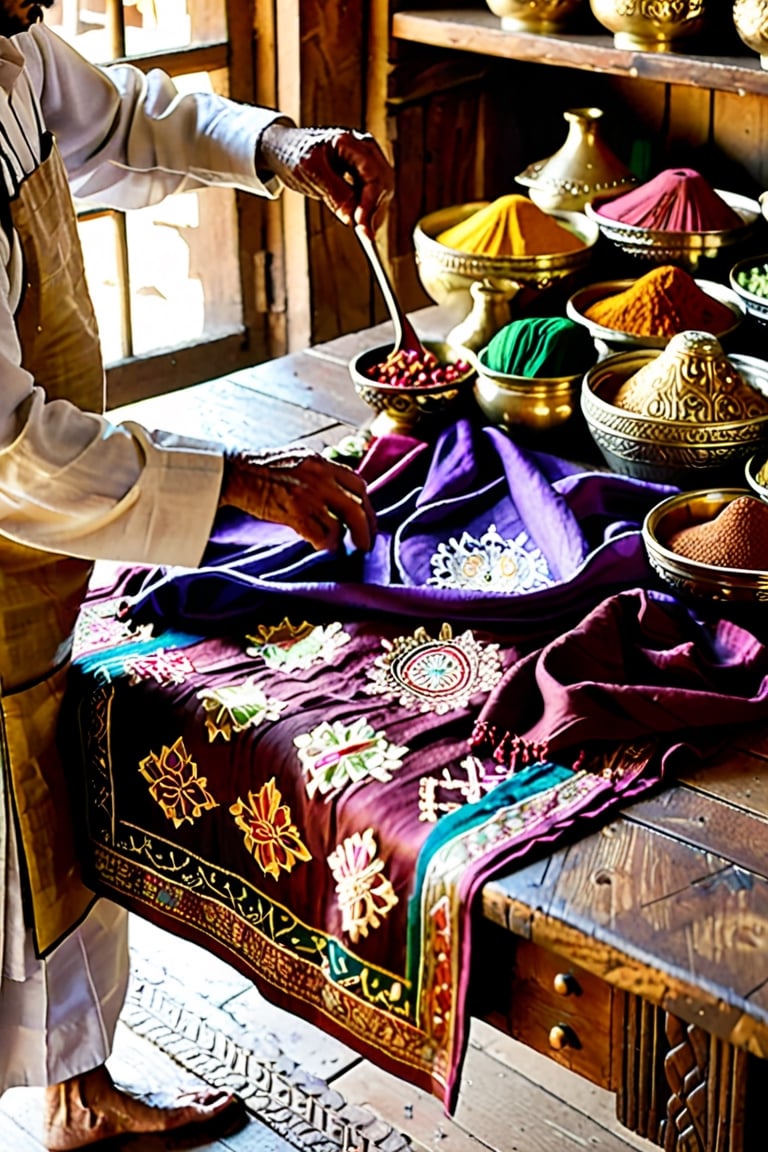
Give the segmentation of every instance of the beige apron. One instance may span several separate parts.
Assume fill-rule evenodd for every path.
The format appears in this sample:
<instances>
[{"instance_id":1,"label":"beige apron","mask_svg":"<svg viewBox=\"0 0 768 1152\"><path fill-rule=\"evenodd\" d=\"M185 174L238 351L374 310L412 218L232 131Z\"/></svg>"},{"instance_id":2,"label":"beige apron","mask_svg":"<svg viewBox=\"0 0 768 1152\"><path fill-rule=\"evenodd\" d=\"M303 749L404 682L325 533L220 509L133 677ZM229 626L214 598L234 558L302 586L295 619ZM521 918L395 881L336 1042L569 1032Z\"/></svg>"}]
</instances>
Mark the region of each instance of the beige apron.
<instances>
[{"instance_id":1,"label":"beige apron","mask_svg":"<svg viewBox=\"0 0 768 1152\"><path fill-rule=\"evenodd\" d=\"M56 745L56 728L75 622L93 564L20 545L0 536L0 736L16 823L26 895L25 915L33 929L36 949L44 956L83 916L95 897L81 884L65 772ZM11 217L23 251L25 288L16 318L22 349L22 363L51 399L66 398L87 411L104 411L104 377L95 318L86 284L75 214L64 166L55 144L51 141L47 159L22 185L11 206Z\"/></svg>"}]
</instances>

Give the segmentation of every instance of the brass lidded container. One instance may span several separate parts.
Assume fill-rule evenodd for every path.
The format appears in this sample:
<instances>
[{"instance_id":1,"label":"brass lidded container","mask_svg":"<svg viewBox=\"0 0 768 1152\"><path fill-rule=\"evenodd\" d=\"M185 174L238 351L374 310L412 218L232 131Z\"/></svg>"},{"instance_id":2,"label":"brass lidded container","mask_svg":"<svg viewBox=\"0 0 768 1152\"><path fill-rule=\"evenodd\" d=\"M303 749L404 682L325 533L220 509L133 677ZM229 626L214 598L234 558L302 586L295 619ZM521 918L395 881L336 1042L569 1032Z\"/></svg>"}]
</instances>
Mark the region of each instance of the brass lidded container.
<instances>
[{"instance_id":1,"label":"brass lidded container","mask_svg":"<svg viewBox=\"0 0 768 1152\"><path fill-rule=\"evenodd\" d=\"M516 179L518 183L528 188L529 197L543 210L581 211L595 196L620 195L637 184L637 178L609 148L600 135L600 123L604 111L596 106L567 109L563 114L569 129L564 144L548 159L531 163Z\"/></svg>"},{"instance_id":2,"label":"brass lidded container","mask_svg":"<svg viewBox=\"0 0 768 1152\"><path fill-rule=\"evenodd\" d=\"M688 487L699 482L723 481L743 471L745 461L768 441L768 362L744 355L725 356L718 340L707 332L687 331L674 336L663 351L639 348L606 358L589 370L582 383L581 406L588 428L608 465L618 472L642 479Z\"/></svg>"}]
</instances>

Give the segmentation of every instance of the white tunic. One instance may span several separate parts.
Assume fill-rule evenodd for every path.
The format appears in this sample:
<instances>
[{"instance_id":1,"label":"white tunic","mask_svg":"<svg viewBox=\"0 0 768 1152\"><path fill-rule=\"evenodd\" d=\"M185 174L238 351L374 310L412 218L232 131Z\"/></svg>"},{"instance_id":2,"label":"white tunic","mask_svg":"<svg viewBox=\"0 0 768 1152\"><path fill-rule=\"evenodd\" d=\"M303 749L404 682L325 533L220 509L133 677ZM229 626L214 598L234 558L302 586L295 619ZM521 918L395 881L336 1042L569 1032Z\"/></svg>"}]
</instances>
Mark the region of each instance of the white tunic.
<instances>
[{"instance_id":1,"label":"white tunic","mask_svg":"<svg viewBox=\"0 0 768 1152\"><path fill-rule=\"evenodd\" d=\"M21 255L13 237L0 227L0 533L22 544L86 558L195 566L201 559L218 502L222 469L221 452L214 446L145 431L135 425L113 426L98 413L84 413L65 401L49 402L23 367L14 317L22 289ZM254 169L258 136L279 113L237 104L215 95L178 95L170 79L157 70L147 75L125 64L104 71L90 64L47 28L39 26L10 40L0 37L0 180L10 197L40 162L40 135L43 128L55 133L76 197L120 208L145 206L173 192L218 183L273 197L280 190L277 182L263 183ZM7 936L0 979L0 1092L13 1085L55 1083L102 1063L108 1057L128 975L125 913L107 901L100 901L82 924L44 962L35 958L22 918L16 843L0 777L0 880L5 892Z\"/></svg>"}]
</instances>

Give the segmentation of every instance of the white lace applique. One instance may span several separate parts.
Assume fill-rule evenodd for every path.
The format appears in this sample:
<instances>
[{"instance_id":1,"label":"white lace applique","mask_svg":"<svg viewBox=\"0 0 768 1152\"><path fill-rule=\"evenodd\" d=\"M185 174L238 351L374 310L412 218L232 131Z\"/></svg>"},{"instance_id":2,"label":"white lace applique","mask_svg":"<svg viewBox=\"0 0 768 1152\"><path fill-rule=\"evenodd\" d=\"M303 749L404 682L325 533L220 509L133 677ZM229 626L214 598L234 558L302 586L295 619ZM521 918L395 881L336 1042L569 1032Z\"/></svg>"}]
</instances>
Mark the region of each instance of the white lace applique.
<instances>
[{"instance_id":1,"label":"white lace applique","mask_svg":"<svg viewBox=\"0 0 768 1152\"><path fill-rule=\"evenodd\" d=\"M430 562L433 574L426 583L435 587L513 593L525 593L552 586L555 582L546 559L540 549L532 544L526 532L520 532L514 539L503 539L493 523L478 540L465 531L458 540L452 536L447 543L440 543Z\"/></svg>"}]
</instances>

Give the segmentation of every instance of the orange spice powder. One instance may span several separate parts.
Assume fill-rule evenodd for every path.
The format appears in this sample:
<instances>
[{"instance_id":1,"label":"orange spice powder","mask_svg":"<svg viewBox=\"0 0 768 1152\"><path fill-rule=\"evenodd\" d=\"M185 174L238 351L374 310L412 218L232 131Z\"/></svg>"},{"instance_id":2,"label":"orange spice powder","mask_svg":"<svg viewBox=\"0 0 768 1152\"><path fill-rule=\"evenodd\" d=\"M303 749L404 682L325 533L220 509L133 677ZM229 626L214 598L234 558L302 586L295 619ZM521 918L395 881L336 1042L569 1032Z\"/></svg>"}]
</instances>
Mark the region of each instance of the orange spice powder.
<instances>
[{"instance_id":1,"label":"orange spice powder","mask_svg":"<svg viewBox=\"0 0 768 1152\"><path fill-rule=\"evenodd\" d=\"M686 330L699 330L718 335L734 325L734 314L728 307L705 292L685 270L671 265L662 265L641 277L626 290L599 300L585 311L585 316L603 327L639 336L669 337Z\"/></svg>"}]
</instances>

